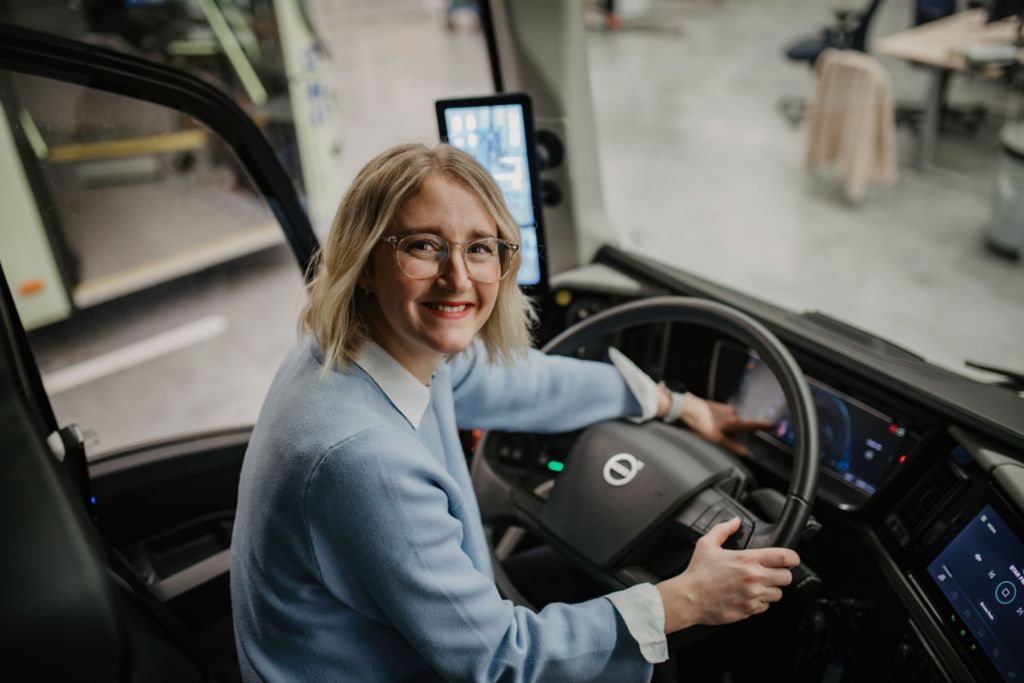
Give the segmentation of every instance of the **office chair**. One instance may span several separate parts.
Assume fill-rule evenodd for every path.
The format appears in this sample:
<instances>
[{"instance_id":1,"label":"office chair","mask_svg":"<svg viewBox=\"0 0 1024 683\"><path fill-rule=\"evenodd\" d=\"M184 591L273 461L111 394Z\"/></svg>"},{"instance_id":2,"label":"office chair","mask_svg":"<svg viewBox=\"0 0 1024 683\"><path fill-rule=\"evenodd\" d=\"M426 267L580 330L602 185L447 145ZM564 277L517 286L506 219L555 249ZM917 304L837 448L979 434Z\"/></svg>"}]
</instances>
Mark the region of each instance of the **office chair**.
<instances>
[{"instance_id":1,"label":"office chair","mask_svg":"<svg viewBox=\"0 0 1024 683\"><path fill-rule=\"evenodd\" d=\"M872 20L883 0L870 0L866 6L860 11L845 9L835 10L836 23L823 29L818 36L799 40L789 46L785 52L787 59L797 62L806 62L809 68L813 67L821 53L827 48L846 49L865 51L868 31ZM785 118L795 127L805 118L807 107L806 99L798 97L784 97L779 101L778 108Z\"/></svg>"},{"instance_id":2,"label":"office chair","mask_svg":"<svg viewBox=\"0 0 1024 683\"><path fill-rule=\"evenodd\" d=\"M800 40L790 45L784 53L790 61L805 62L812 68L825 48L850 49L867 52L867 37L871 22L883 0L870 0L862 11L836 10L836 24L824 28L819 36ZM970 133L975 132L986 118L987 111L981 106L962 108L943 107L943 125L957 128ZM913 25L917 26L949 16L957 11L957 0L916 0L913 4ZM803 98L787 97L779 101L779 109L792 126L797 126L806 116L806 102ZM904 125L918 132L923 118L923 109L918 105L897 105L896 110L897 125ZM984 4L986 0L967 0L967 7L976 7Z\"/></svg>"},{"instance_id":3,"label":"office chair","mask_svg":"<svg viewBox=\"0 0 1024 683\"><path fill-rule=\"evenodd\" d=\"M866 40L871 21L883 0L871 0L862 11L842 9L835 11L836 23L823 29L820 35L795 42L785 51L788 59L799 62L806 62L812 68L819 56L826 48L851 49L865 51Z\"/></svg>"}]
</instances>

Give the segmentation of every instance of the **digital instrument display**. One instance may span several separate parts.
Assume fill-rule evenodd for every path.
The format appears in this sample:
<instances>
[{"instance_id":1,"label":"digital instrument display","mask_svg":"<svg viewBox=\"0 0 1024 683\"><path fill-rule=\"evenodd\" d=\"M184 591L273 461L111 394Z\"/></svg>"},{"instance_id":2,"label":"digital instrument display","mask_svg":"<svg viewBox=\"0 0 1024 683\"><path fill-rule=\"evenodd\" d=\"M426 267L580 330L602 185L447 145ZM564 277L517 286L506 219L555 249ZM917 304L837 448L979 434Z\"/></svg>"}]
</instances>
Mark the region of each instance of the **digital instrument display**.
<instances>
[{"instance_id":1,"label":"digital instrument display","mask_svg":"<svg viewBox=\"0 0 1024 683\"><path fill-rule=\"evenodd\" d=\"M982 651L1005 681L1018 681L1024 673L1022 655L1024 651L1024 544L991 505L986 505L928 566L928 573L956 612L950 616L955 630L971 652Z\"/></svg>"},{"instance_id":2,"label":"digital instrument display","mask_svg":"<svg viewBox=\"0 0 1024 683\"><path fill-rule=\"evenodd\" d=\"M488 170L502 191L506 203L521 232L520 265L517 281L519 285L538 287L545 281L539 246L542 235L536 186L537 178L534 164L532 118L528 97L524 95L504 95L466 100L447 100L437 102L438 123L442 140L470 154Z\"/></svg>"},{"instance_id":3,"label":"digital instrument display","mask_svg":"<svg viewBox=\"0 0 1024 683\"><path fill-rule=\"evenodd\" d=\"M906 457L910 439L906 428L885 415L815 380L808 378L819 421L821 449L820 460L823 466L851 485L869 494L874 493L894 465ZM768 367L756 356L748 355L736 389L729 401L736 409L742 419L771 421L775 428L758 434L792 449L796 436L782 389Z\"/></svg>"}]
</instances>

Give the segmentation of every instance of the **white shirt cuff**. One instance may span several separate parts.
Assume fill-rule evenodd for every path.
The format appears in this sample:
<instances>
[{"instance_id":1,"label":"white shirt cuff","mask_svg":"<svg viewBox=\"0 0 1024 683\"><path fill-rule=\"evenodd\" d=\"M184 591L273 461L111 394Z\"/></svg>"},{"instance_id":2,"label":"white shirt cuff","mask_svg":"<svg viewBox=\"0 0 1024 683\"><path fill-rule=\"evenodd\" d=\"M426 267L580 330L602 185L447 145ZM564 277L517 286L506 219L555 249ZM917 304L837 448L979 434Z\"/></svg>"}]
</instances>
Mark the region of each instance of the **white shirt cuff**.
<instances>
[{"instance_id":1,"label":"white shirt cuff","mask_svg":"<svg viewBox=\"0 0 1024 683\"><path fill-rule=\"evenodd\" d=\"M658 403L657 384L625 355L612 346L608 352L613 365L621 375L641 407L641 415L628 418L635 422L642 422L652 419L656 415Z\"/></svg>"},{"instance_id":2,"label":"white shirt cuff","mask_svg":"<svg viewBox=\"0 0 1024 683\"><path fill-rule=\"evenodd\" d=\"M667 643L664 631L664 609L660 594L656 587L649 583L643 583L618 592L612 593L607 596L622 618L631 636L637 641L642 655L648 662L655 664L666 661L668 657Z\"/></svg>"}]
</instances>

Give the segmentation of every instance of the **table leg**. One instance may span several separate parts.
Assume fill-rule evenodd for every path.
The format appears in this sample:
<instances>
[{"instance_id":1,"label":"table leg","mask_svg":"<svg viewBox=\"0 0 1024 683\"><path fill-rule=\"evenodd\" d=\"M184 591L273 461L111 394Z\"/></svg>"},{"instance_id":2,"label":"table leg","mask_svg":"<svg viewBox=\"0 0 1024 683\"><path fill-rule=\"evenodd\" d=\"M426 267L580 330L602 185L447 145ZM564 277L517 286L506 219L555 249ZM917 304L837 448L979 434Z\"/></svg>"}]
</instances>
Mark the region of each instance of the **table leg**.
<instances>
[{"instance_id":1,"label":"table leg","mask_svg":"<svg viewBox=\"0 0 1024 683\"><path fill-rule=\"evenodd\" d=\"M946 92L951 73L949 69L933 69L933 77L929 87L924 107L917 163L918 167L924 167L930 165L934 162L939 132L941 127L943 110Z\"/></svg>"}]
</instances>

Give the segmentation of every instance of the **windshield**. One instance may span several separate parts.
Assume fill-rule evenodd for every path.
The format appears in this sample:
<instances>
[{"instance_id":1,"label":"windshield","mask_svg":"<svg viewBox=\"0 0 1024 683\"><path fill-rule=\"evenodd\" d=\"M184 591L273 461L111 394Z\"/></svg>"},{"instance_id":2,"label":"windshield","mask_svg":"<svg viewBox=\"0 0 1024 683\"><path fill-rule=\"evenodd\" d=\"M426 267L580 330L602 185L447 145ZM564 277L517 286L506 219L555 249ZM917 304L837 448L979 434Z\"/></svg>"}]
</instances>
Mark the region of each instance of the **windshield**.
<instances>
[{"instance_id":1,"label":"windshield","mask_svg":"<svg viewBox=\"0 0 1024 683\"><path fill-rule=\"evenodd\" d=\"M867 24L862 45L874 58L852 77L867 95L818 106L824 61L814 71L800 49L836 17L816 0L781 0L769 4L713 1L620 3L612 17L599 4L586 5L587 43L604 201L623 247L792 311L818 311L899 344L939 365L991 381L993 375L964 367L963 360L1024 370L1024 271L1015 254L1024 236L1024 143L1015 146L1017 103L1009 77L996 69L954 74L940 84L936 69L900 56L899 43L885 55L872 48L916 21L907 3L882 3ZM140 212L129 220L104 214L108 230L67 232L78 218L65 188L98 196L118 185L133 197L213 168L227 180L214 187L231 200L220 208L247 207L252 193L222 147L193 123L163 111L158 129L141 131L136 114L109 116L102 125L90 118L104 99L81 93L47 126L45 99L56 94L18 78L4 87L10 158L38 158L36 197L27 184L18 201L39 208L52 280L63 280L65 307L26 325L46 380L68 376L86 378L51 396L58 418L92 428L92 455L192 430L252 424L274 369L294 339L295 317L303 297L297 270L274 248L275 240L203 263L207 275L150 278L162 286L151 293L142 286L91 302L80 289L100 257L140 258L122 265L128 271L152 261L153 240L174 237ZM434 100L489 94L494 88L479 11L472 2L176 2L29 6L0 11L3 20L37 29L59 29L66 35L178 66L223 88L252 115L301 190L318 234L325 234L337 204L357 169L380 150L403 141L437 142ZM854 134L834 126L864 100L873 104L862 115L879 127L867 147L857 138L839 164L825 157L808 164L808 152ZM35 134L53 149L131 140L133 149L112 160L102 146L85 149L94 156L62 159L31 149ZM156 406L136 406L134 388L162 381L170 371L181 394ZM139 239L139 245L114 249L99 243L116 223ZM104 363L140 343L156 349L152 362ZM932 134L924 107L937 91L940 115ZM185 334L211 317L219 322L214 332ZM856 40L857 21L839 28L844 40ZM205 383L210 401L208 406L189 398ZM137 202L142 207L177 201L171 196ZM35 279L12 283L34 296ZM895 118L891 130L871 116Z\"/></svg>"},{"instance_id":2,"label":"windshield","mask_svg":"<svg viewBox=\"0 0 1024 683\"><path fill-rule=\"evenodd\" d=\"M592 32L589 41L590 70L600 135L605 196L612 219L630 245L653 258L795 311L818 310L894 342L940 365L968 374L964 359L1024 369L1024 269L1004 247L1019 244L1024 231L1020 159L1007 152L998 135L1019 116L1014 93L1004 78L954 75L947 84L944 113L932 157L921 164L922 113L936 70L874 52L898 115L893 140L885 142L895 160L896 179L865 169L870 179L865 196L850 198L841 163L820 162L808 173L806 161L815 113L809 102L818 84L808 61L788 58L784 51L821 35L820 27L834 19L830 8L812 0L763 3L718 3L662 4L659 29ZM914 21L909 3L882 3L869 25L867 49L889 35L910 29ZM859 103L841 95L827 103L825 135L845 136L835 119ZM858 161L852 148L839 154L854 163L881 164L882 152ZM848 140L850 147L884 145L871 136Z\"/></svg>"}]
</instances>

